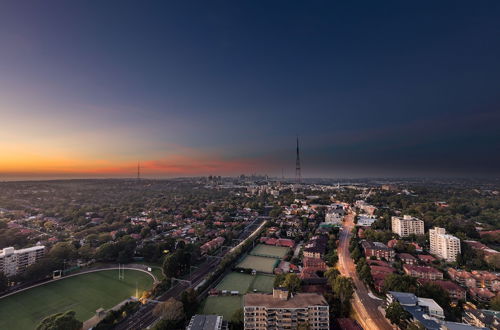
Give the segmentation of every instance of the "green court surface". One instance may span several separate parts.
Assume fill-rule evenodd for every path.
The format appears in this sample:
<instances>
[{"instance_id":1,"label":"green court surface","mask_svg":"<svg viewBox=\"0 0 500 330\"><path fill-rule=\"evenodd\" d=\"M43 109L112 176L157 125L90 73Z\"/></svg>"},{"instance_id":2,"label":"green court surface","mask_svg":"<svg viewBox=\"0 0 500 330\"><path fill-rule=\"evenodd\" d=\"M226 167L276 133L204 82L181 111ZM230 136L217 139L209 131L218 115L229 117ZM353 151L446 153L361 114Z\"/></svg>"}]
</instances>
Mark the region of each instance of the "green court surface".
<instances>
[{"instance_id":1,"label":"green court surface","mask_svg":"<svg viewBox=\"0 0 500 330\"><path fill-rule=\"evenodd\" d=\"M148 290L152 287L153 279L147 274L139 271L125 270L123 280L118 280L118 270L107 270L71 277L41 286L4 298L0 300L0 329L21 330L34 329L43 318L52 314L72 310L76 312L76 317L83 322L95 315L95 311L99 308L109 309L126 299L136 295L136 287L140 296L144 290Z\"/></svg>"},{"instance_id":2,"label":"green court surface","mask_svg":"<svg viewBox=\"0 0 500 330\"><path fill-rule=\"evenodd\" d=\"M237 268L250 269L260 272L272 274L275 266L279 263L279 259L263 257L248 255L236 266Z\"/></svg>"},{"instance_id":3,"label":"green court surface","mask_svg":"<svg viewBox=\"0 0 500 330\"><path fill-rule=\"evenodd\" d=\"M201 308L202 314L207 314L222 315L225 320L230 320L233 314L240 308L242 308L243 300L243 296L208 296Z\"/></svg>"},{"instance_id":4,"label":"green court surface","mask_svg":"<svg viewBox=\"0 0 500 330\"><path fill-rule=\"evenodd\" d=\"M219 290L237 291L242 295L249 292L253 292L255 290L259 292L271 293L273 288L275 276L271 275L257 274L259 275L251 275L244 273L232 272L225 276L221 282L215 287Z\"/></svg>"},{"instance_id":5,"label":"green court surface","mask_svg":"<svg viewBox=\"0 0 500 330\"><path fill-rule=\"evenodd\" d=\"M250 253L252 255L268 257L277 258L282 258L287 254L289 249L286 247L273 246L271 245L260 244L254 247Z\"/></svg>"},{"instance_id":6,"label":"green court surface","mask_svg":"<svg viewBox=\"0 0 500 330\"><path fill-rule=\"evenodd\" d=\"M274 285L275 276L261 274L257 274L259 275L256 275L251 288L252 291L255 290L258 292L268 293L272 293L272 292Z\"/></svg>"},{"instance_id":7,"label":"green court surface","mask_svg":"<svg viewBox=\"0 0 500 330\"><path fill-rule=\"evenodd\" d=\"M225 276L222 281L215 287L219 290L237 291L241 294L245 294L249 289L251 284L255 277L251 275L243 273L232 272Z\"/></svg>"}]
</instances>

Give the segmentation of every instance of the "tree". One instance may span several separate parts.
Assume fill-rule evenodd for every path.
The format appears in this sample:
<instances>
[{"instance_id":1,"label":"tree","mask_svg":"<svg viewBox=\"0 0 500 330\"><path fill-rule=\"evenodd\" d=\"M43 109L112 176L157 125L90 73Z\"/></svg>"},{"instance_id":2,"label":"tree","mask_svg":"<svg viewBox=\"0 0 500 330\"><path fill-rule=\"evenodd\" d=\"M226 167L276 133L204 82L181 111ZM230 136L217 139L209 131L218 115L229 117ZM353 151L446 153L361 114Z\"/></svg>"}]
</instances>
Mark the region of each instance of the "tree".
<instances>
[{"instance_id":1,"label":"tree","mask_svg":"<svg viewBox=\"0 0 500 330\"><path fill-rule=\"evenodd\" d=\"M160 316L162 319L170 321L178 321L184 318L184 311L183 304L179 301L174 298L170 298L170 299L162 303L158 303L155 307L153 311L155 315Z\"/></svg>"},{"instance_id":2,"label":"tree","mask_svg":"<svg viewBox=\"0 0 500 330\"><path fill-rule=\"evenodd\" d=\"M52 274L53 271L60 268L63 264L58 263L52 258L48 257L44 257L37 262L27 267L25 271L23 272L22 277L26 280L30 281L34 280L38 280L47 277Z\"/></svg>"},{"instance_id":3,"label":"tree","mask_svg":"<svg viewBox=\"0 0 500 330\"><path fill-rule=\"evenodd\" d=\"M371 271L369 265L365 263L361 268L359 272L360 279L361 279L366 283L370 285L373 284L373 279L371 273Z\"/></svg>"},{"instance_id":4,"label":"tree","mask_svg":"<svg viewBox=\"0 0 500 330\"><path fill-rule=\"evenodd\" d=\"M94 252L90 244L88 244L83 246L78 249L78 254L79 258L85 260L89 260L93 258L94 254Z\"/></svg>"},{"instance_id":5,"label":"tree","mask_svg":"<svg viewBox=\"0 0 500 330\"><path fill-rule=\"evenodd\" d=\"M339 316L344 317L349 315L350 309L350 301L354 292L354 287L351 279L347 277L342 276L338 276L330 283L334 296L338 301Z\"/></svg>"},{"instance_id":6,"label":"tree","mask_svg":"<svg viewBox=\"0 0 500 330\"><path fill-rule=\"evenodd\" d=\"M279 216L281 214L282 210L280 207L276 207L274 208L270 211L269 215L271 218L275 218Z\"/></svg>"},{"instance_id":7,"label":"tree","mask_svg":"<svg viewBox=\"0 0 500 330\"><path fill-rule=\"evenodd\" d=\"M407 326L406 330L426 330L425 326L421 325L423 324L418 321L416 321L411 323Z\"/></svg>"},{"instance_id":8,"label":"tree","mask_svg":"<svg viewBox=\"0 0 500 330\"><path fill-rule=\"evenodd\" d=\"M500 294L496 294L498 295L492 299L490 304L490 308L497 311L500 311Z\"/></svg>"},{"instance_id":9,"label":"tree","mask_svg":"<svg viewBox=\"0 0 500 330\"><path fill-rule=\"evenodd\" d=\"M360 249L357 245L350 254L351 258L355 261L357 261L360 257L361 259L362 254Z\"/></svg>"},{"instance_id":10,"label":"tree","mask_svg":"<svg viewBox=\"0 0 500 330\"><path fill-rule=\"evenodd\" d=\"M174 321L162 319L160 321L156 323L153 329L154 330L178 330L183 329L180 321Z\"/></svg>"},{"instance_id":11,"label":"tree","mask_svg":"<svg viewBox=\"0 0 500 330\"><path fill-rule=\"evenodd\" d=\"M386 318L390 320L392 324L399 325L403 324L405 320L409 318L408 312L405 311L401 305L397 302L392 302L394 303L389 304L387 308L386 309Z\"/></svg>"},{"instance_id":12,"label":"tree","mask_svg":"<svg viewBox=\"0 0 500 330\"><path fill-rule=\"evenodd\" d=\"M40 324L35 328L38 330L80 330L84 324L80 321L75 318L76 313L73 311L68 311L64 313L59 313L49 316L42 320Z\"/></svg>"},{"instance_id":13,"label":"tree","mask_svg":"<svg viewBox=\"0 0 500 330\"><path fill-rule=\"evenodd\" d=\"M417 289L417 284L416 279L408 275L391 274L384 279L384 284L383 288L385 292L390 291L416 293Z\"/></svg>"},{"instance_id":14,"label":"tree","mask_svg":"<svg viewBox=\"0 0 500 330\"><path fill-rule=\"evenodd\" d=\"M182 293L181 298L181 299L185 313L188 318L195 314L196 311L198 307L197 296L195 289L189 288Z\"/></svg>"},{"instance_id":15,"label":"tree","mask_svg":"<svg viewBox=\"0 0 500 330\"><path fill-rule=\"evenodd\" d=\"M166 256L163 265L163 269L165 276L170 277L176 277L182 274L189 272L191 265L192 260L195 260L199 253L199 248L195 247L195 246L191 244L184 247L178 248L175 252L170 254Z\"/></svg>"},{"instance_id":16,"label":"tree","mask_svg":"<svg viewBox=\"0 0 500 330\"><path fill-rule=\"evenodd\" d=\"M244 312L242 308L240 308L236 310L231 317L230 321L231 323L231 330L239 330L243 329L244 325L243 321L244 317Z\"/></svg>"},{"instance_id":17,"label":"tree","mask_svg":"<svg viewBox=\"0 0 500 330\"><path fill-rule=\"evenodd\" d=\"M98 249L96 255L97 258L104 261L115 261L115 260L117 256L118 252L114 243L110 242L101 245Z\"/></svg>"},{"instance_id":18,"label":"tree","mask_svg":"<svg viewBox=\"0 0 500 330\"><path fill-rule=\"evenodd\" d=\"M179 273L179 266L178 268L179 262L179 257L178 253L174 252L174 253L168 255L165 259L163 265L163 271L166 277L170 278L171 277L176 277Z\"/></svg>"},{"instance_id":19,"label":"tree","mask_svg":"<svg viewBox=\"0 0 500 330\"><path fill-rule=\"evenodd\" d=\"M337 268L331 267L326 270L328 271L325 271L324 275L328 280L329 282L333 280L338 276L340 275L340 273Z\"/></svg>"},{"instance_id":20,"label":"tree","mask_svg":"<svg viewBox=\"0 0 500 330\"><path fill-rule=\"evenodd\" d=\"M8 280L6 276L2 273L0 273L0 292L2 292L6 290L8 286Z\"/></svg>"},{"instance_id":21,"label":"tree","mask_svg":"<svg viewBox=\"0 0 500 330\"><path fill-rule=\"evenodd\" d=\"M274 287L281 287L283 282L284 282L286 274L279 274L275 276L274 283Z\"/></svg>"},{"instance_id":22,"label":"tree","mask_svg":"<svg viewBox=\"0 0 500 330\"><path fill-rule=\"evenodd\" d=\"M491 268L492 267L495 271L498 269L500 269L500 254L498 253L495 254L487 258L487 261Z\"/></svg>"},{"instance_id":23,"label":"tree","mask_svg":"<svg viewBox=\"0 0 500 330\"><path fill-rule=\"evenodd\" d=\"M54 245L51 249L48 255L58 261L69 260L74 259L77 254L76 255L76 250L73 244L66 242L59 242Z\"/></svg>"},{"instance_id":24,"label":"tree","mask_svg":"<svg viewBox=\"0 0 500 330\"><path fill-rule=\"evenodd\" d=\"M287 288L289 292L295 293L296 292L300 290L301 286L301 280L296 274L290 273L286 275L284 281L283 280L282 286Z\"/></svg>"},{"instance_id":25,"label":"tree","mask_svg":"<svg viewBox=\"0 0 500 330\"><path fill-rule=\"evenodd\" d=\"M433 299L439 305L444 309L445 317L449 320L453 321L460 320L462 312L461 307L457 306L459 310L454 310L451 306L451 300L448 292L441 287L436 284L431 282L428 282L418 287L417 294L420 297ZM458 318L456 317L458 313Z\"/></svg>"}]
</instances>

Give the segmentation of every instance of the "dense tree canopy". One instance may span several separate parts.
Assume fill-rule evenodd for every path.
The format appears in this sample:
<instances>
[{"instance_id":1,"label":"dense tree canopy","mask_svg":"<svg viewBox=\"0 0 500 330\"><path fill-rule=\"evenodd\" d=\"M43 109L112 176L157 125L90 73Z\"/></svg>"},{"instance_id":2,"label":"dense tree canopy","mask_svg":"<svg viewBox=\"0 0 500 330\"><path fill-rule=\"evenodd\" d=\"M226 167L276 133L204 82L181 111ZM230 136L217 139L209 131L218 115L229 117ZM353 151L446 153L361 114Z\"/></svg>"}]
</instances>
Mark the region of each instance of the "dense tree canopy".
<instances>
[{"instance_id":1,"label":"dense tree canopy","mask_svg":"<svg viewBox=\"0 0 500 330\"><path fill-rule=\"evenodd\" d=\"M73 311L68 311L64 313L59 313L49 316L42 320L40 324L37 326L37 330L80 330L83 324L81 321L77 320L75 316L77 314Z\"/></svg>"}]
</instances>

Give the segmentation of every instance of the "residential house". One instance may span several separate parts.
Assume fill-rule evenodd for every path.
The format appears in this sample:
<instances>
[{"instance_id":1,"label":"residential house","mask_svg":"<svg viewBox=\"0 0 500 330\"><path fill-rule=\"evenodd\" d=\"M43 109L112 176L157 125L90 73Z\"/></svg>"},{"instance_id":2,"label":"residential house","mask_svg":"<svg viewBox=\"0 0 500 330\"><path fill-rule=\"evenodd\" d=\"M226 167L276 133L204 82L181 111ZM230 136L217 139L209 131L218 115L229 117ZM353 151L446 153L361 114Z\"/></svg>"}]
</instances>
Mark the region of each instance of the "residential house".
<instances>
[{"instance_id":1,"label":"residential house","mask_svg":"<svg viewBox=\"0 0 500 330\"><path fill-rule=\"evenodd\" d=\"M436 279L442 280L443 278L443 273L440 271L432 267L428 266L421 266L405 264L404 266L403 264L403 269L406 274L411 276L414 277L432 280L438 280Z\"/></svg>"},{"instance_id":2,"label":"residential house","mask_svg":"<svg viewBox=\"0 0 500 330\"><path fill-rule=\"evenodd\" d=\"M368 259L373 256L379 259L384 259L391 262L395 260L395 253L394 249L388 247L384 244L380 242L372 242L364 240L360 243L363 249L366 257Z\"/></svg>"}]
</instances>

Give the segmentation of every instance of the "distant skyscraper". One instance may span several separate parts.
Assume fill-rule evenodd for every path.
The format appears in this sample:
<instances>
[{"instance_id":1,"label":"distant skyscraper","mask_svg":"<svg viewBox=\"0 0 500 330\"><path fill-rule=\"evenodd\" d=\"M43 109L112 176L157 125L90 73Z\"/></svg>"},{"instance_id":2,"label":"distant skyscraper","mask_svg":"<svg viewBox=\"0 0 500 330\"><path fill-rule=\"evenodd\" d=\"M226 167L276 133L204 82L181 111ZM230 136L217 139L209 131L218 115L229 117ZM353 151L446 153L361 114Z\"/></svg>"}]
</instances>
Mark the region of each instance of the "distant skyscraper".
<instances>
[{"instance_id":1,"label":"distant skyscraper","mask_svg":"<svg viewBox=\"0 0 500 330\"><path fill-rule=\"evenodd\" d=\"M299 140L297 136L296 155L296 181L299 183L301 183L301 168L300 161L299 144Z\"/></svg>"},{"instance_id":2,"label":"distant skyscraper","mask_svg":"<svg viewBox=\"0 0 500 330\"><path fill-rule=\"evenodd\" d=\"M137 169L137 179L139 182L140 178L140 163L138 160Z\"/></svg>"}]
</instances>

